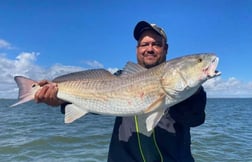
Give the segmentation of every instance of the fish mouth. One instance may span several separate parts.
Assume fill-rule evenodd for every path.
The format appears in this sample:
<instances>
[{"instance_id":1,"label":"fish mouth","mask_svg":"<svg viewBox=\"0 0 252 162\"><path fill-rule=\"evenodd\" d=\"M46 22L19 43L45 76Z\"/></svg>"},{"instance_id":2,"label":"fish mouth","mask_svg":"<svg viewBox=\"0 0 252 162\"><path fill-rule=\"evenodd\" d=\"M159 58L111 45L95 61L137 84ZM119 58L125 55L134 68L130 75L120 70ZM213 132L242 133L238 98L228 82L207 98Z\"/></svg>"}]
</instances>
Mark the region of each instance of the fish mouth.
<instances>
[{"instance_id":1,"label":"fish mouth","mask_svg":"<svg viewBox=\"0 0 252 162\"><path fill-rule=\"evenodd\" d=\"M211 62L210 65L209 65L203 70L206 75L208 79L216 77L221 75L221 72L217 70L218 62L219 62L219 58L215 56Z\"/></svg>"}]
</instances>

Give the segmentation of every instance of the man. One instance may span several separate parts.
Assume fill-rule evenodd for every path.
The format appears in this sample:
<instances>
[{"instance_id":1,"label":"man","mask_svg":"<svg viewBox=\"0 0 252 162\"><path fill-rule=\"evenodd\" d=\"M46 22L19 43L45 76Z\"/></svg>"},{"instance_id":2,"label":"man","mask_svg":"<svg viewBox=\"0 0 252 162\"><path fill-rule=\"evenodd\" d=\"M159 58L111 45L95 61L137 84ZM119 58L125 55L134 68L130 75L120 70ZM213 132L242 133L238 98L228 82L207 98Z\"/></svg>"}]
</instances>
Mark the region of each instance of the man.
<instances>
[{"instance_id":1,"label":"man","mask_svg":"<svg viewBox=\"0 0 252 162\"><path fill-rule=\"evenodd\" d=\"M204 123L205 117L206 94L201 86L198 91L192 96L186 100L170 108L168 112L167 111L153 131L150 137L148 137L138 133L138 121L137 116L133 117L116 117L116 118L108 154L108 162L136 162L140 161L147 162L191 162L195 160L192 157L190 145L191 145L190 128ZM144 21L140 21L136 26L134 30L134 37L137 41L137 47L136 51L138 64L146 68L151 68L161 63L166 61L167 49L168 51L167 37L163 29L154 24L150 24ZM44 102L50 105L55 106L62 104L64 107L64 103L56 98L57 90L57 85L53 84L47 84L46 80L39 83L42 85L46 84L40 92L36 93L35 97L38 102ZM170 127L174 127L175 132L170 132Z\"/></svg>"}]
</instances>

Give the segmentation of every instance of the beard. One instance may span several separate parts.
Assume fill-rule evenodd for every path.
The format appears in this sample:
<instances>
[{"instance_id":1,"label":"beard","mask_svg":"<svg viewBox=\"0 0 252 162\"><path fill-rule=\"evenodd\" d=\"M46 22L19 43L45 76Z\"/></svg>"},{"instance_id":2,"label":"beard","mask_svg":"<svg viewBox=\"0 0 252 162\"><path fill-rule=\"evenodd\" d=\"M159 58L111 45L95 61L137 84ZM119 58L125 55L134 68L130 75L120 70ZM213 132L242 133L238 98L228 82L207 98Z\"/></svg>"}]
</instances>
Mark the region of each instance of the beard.
<instances>
[{"instance_id":1,"label":"beard","mask_svg":"<svg viewBox=\"0 0 252 162\"><path fill-rule=\"evenodd\" d=\"M144 67L147 68L151 68L160 64L164 62L165 62L166 58L166 57L157 58L157 57L156 55L146 54L148 55L144 55L143 62Z\"/></svg>"}]
</instances>

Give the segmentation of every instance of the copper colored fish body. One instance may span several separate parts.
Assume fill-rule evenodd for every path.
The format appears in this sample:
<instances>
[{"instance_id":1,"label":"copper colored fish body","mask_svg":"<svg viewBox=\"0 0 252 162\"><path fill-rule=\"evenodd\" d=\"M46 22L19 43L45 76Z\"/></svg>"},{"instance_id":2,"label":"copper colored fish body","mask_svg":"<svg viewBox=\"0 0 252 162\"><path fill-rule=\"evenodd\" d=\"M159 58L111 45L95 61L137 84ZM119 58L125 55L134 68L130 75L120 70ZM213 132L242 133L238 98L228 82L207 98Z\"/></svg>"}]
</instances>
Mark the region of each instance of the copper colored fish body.
<instances>
[{"instance_id":1,"label":"copper colored fish body","mask_svg":"<svg viewBox=\"0 0 252 162\"><path fill-rule=\"evenodd\" d=\"M119 76L115 76L103 69L89 70L72 73L55 78L53 81L58 84L58 92L57 97L60 99L70 103L66 106L65 113L65 123L70 123L90 112L101 114L117 116L131 116L138 115L140 121L145 129L141 130L143 134L149 135L150 130L154 128L166 110L170 107L186 99L195 93L202 84L209 79L217 76L221 74L216 69L218 62L218 58L215 54L203 53L184 56L170 60L150 69L146 69L137 64L132 63L128 63L123 70L123 73ZM15 106L33 99L36 91L40 88L36 82L18 75L15 79L19 88L19 102L11 106Z\"/></svg>"}]
</instances>

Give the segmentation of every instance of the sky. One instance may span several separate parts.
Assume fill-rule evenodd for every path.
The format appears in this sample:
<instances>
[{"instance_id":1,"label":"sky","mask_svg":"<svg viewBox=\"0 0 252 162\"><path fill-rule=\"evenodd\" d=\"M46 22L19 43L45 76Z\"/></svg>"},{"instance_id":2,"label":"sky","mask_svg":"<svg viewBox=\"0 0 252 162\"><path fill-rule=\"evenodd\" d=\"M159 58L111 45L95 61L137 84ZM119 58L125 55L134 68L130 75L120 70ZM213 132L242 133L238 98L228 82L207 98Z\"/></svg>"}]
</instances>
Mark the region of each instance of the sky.
<instances>
[{"instance_id":1,"label":"sky","mask_svg":"<svg viewBox=\"0 0 252 162\"><path fill-rule=\"evenodd\" d=\"M0 2L0 98L17 98L18 90L13 78L17 75L22 75L36 80L51 79L55 77L66 73L93 68L104 68L113 72L118 69L122 69L128 61L136 62L136 42L133 37L133 30L138 21L144 20L156 24L164 29L168 37L168 42L169 46L167 60L189 54L208 52L215 53L219 58L218 70L222 72L222 75L208 81L203 85L209 97L252 97L252 0L178 0L174 1L170 0L137 0L133 1L107 0L45 0L41 1L35 0L6 0Z\"/></svg>"}]
</instances>

